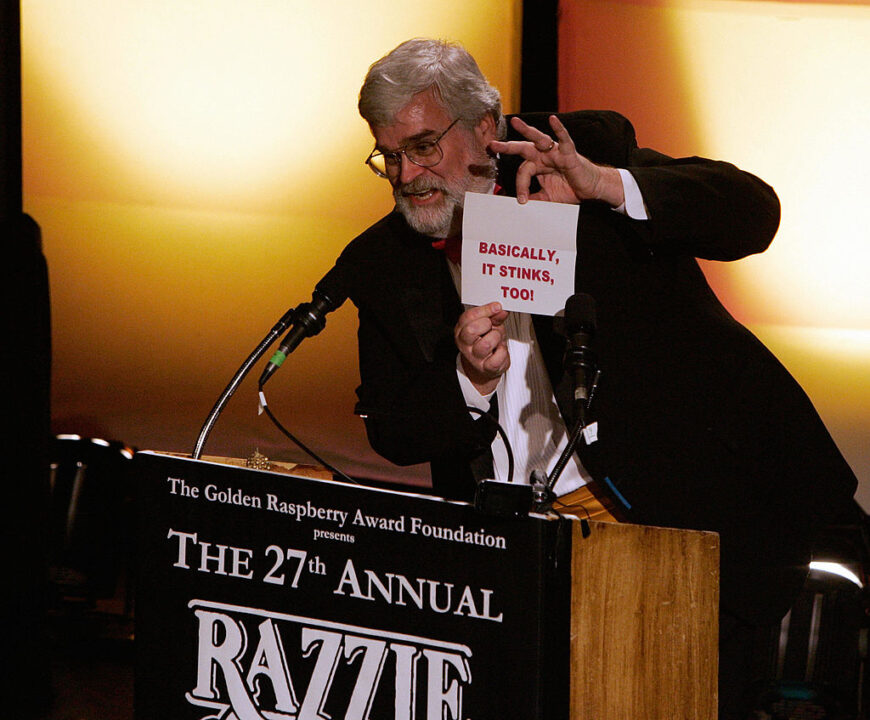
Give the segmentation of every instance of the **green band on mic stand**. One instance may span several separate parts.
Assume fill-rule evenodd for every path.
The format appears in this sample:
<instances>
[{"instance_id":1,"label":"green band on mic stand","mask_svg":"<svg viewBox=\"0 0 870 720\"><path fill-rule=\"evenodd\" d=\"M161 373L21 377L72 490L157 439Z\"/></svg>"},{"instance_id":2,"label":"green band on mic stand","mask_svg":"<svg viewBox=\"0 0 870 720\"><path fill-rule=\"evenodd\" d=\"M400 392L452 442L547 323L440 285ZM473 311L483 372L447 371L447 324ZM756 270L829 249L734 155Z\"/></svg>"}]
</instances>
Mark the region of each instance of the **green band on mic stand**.
<instances>
[{"instance_id":1,"label":"green band on mic stand","mask_svg":"<svg viewBox=\"0 0 870 720\"><path fill-rule=\"evenodd\" d=\"M286 359L287 355L283 352L279 350L274 353L269 362L275 366L279 368Z\"/></svg>"}]
</instances>

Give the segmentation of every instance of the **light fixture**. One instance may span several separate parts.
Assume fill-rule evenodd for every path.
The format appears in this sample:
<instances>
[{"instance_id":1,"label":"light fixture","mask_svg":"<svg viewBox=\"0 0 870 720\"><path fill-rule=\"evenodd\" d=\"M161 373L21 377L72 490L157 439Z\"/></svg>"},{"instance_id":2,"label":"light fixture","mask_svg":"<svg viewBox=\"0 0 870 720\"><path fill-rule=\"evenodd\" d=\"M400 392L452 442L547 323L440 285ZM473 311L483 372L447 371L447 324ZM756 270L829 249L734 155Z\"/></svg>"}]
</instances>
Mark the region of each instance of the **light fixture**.
<instances>
[{"instance_id":1,"label":"light fixture","mask_svg":"<svg viewBox=\"0 0 870 720\"><path fill-rule=\"evenodd\" d=\"M859 588L863 588L863 584L857 575L849 569L840 563L825 561L812 561L809 566L810 570L814 570L837 575L846 579L858 586Z\"/></svg>"}]
</instances>

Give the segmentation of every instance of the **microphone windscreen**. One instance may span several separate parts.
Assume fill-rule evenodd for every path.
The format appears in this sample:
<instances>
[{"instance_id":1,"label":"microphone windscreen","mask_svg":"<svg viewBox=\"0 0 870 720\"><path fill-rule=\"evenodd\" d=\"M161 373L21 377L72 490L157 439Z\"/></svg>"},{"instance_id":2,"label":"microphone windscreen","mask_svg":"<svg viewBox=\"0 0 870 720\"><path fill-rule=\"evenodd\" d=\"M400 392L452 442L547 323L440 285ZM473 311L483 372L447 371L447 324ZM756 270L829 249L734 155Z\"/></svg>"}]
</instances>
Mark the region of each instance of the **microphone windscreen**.
<instances>
[{"instance_id":1,"label":"microphone windscreen","mask_svg":"<svg viewBox=\"0 0 870 720\"><path fill-rule=\"evenodd\" d=\"M336 263L316 285L315 290L325 297L330 306L329 311L333 311L340 307L347 300L349 293L349 284L346 270L343 264Z\"/></svg>"},{"instance_id":2,"label":"microphone windscreen","mask_svg":"<svg viewBox=\"0 0 870 720\"><path fill-rule=\"evenodd\" d=\"M591 333L595 330L597 321L596 314L596 304L593 296L583 293L577 293L567 299L564 317L566 334L570 335L579 332Z\"/></svg>"}]
</instances>

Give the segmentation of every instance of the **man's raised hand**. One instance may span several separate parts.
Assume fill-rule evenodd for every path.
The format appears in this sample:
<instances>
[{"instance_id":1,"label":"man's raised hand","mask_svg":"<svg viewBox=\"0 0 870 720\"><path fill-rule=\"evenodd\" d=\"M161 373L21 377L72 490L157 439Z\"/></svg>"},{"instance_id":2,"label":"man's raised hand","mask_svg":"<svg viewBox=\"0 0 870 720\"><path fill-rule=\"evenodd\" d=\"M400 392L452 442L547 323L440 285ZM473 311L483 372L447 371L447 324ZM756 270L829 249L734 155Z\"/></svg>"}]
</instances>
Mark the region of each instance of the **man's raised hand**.
<instances>
[{"instance_id":1,"label":"man's raised hand","mask_svg":"<svg viewBox=\"0 0 870 720\"><path fill-rule=\"evenodd\" d=\"M600 200L616 208L624 202L622 181L616 169L595 164L577 152L574 143L563 124L554 114L549 117L550 125L556 137L556 142L548 135L532 127L517 117L511 118L511 125L527 140L521 141L492 141L489 146L492 151L503 154L517 155L523 158L516 177L517 199L521 204L530 199L576 204L584 200ZM541 190L530 195L529 190L532 178L537 178Z\"/></svg>"}]
</instances>

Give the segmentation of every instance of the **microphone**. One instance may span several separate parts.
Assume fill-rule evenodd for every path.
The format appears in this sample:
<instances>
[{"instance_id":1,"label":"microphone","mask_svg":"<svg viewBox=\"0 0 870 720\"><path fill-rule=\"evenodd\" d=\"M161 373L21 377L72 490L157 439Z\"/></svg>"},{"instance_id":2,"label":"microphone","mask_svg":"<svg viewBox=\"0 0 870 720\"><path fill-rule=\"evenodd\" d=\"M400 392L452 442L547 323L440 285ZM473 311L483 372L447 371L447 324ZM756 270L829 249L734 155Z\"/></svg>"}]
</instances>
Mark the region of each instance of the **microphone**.
<instances>
[{"instance_id":1,"label":"microphone","mask_svg":"<svg viewBox=\"0 0 870 720\"><path fill-rule=\"evenodd\" d=\"M589 378L593 378L593 390L597 381L597 359L590 346L597 325L595 300L588 294L578 293L568 298L566 303L563 321L559 332L567 338L566 348L563 359L564 370L572 375L574 388L573 427L570 432L568 442L547 480L545 487L541 487L542 483L540 478L536 479L537 490L536 494L539 510L549 507L554 497L553 490L559 477L573 452L586 425L586 412L591 395L589 387Z\"/></svg>"},{"instance_id":2,"label":"microphone","mask_svg":"<svg viewBox=\"0 0 870 720\"><path fill-rule=\"evenodd\" d=\"M292 325L280 344L278 349L270 359L259 380L260 389L283 363L286 358L305 338L316 335L324 328L327 314L337 309L344 303L348 296L347 284L345 280L345 273L336 265L318 282L312 294L312 302L301 304L290 312Z\"/></svg>"},{"instance_id":3,"label":"microphone","mask_svg":"<svg viewBox=\"0 0 870 720\"><path fill-rule=\"evenodd\" d=\"M565 371L570 373L573 379L574 391L574 419L584 418L589 399L589 379L595 375L597 359L590 346L597 324L595 299L586 293L577 293L568 299L565 306L564 325L564 334L568 341L563 360Z\"/></svg>"}]
</instances>

